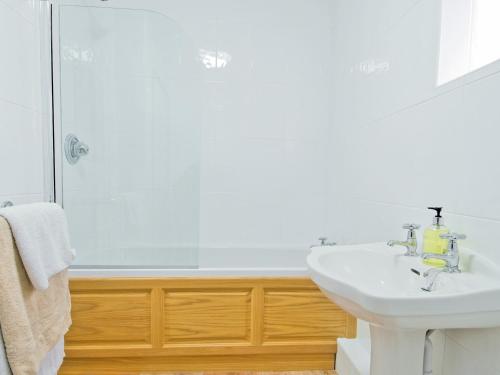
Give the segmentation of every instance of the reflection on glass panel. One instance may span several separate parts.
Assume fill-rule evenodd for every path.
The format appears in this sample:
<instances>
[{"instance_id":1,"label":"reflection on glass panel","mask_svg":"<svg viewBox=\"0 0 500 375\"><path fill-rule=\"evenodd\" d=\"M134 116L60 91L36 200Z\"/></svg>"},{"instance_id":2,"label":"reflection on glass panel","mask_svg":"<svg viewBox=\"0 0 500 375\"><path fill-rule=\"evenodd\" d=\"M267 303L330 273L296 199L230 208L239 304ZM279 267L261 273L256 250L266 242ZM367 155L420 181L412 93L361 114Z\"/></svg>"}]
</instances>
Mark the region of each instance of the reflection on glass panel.
<instances>
[{"instance_id":1,"label":"reflection on glass panel","mask_svg":"<svg viewBox=\"0 0 500 375\"><path fill-rule=\"evenodd\" d=\"M500 59L500 6L499 0L442 0L441 27L439 69L437 83L441 85L450 81L456 79L493 62Z\"/></svg>"},{"instance_id":2,"label":"reflection on glass panel","mask_svg":"<svg viewBox=\"0 0 500 375\"><path fill-rule=\"evenodd\" d=\"M199 208L200 130L199 89L201 68L198 60L198 51L192 46L190 39L176 22L158 13L139 10L74 6L62 6L60 16L61 111L63 137L71 133L89 145L90 153L75 164L70 164L63 158L63 203L69 218L71 234L79 253L77 266L189 267L197 266Z\"/></svg>"}]
</instances>

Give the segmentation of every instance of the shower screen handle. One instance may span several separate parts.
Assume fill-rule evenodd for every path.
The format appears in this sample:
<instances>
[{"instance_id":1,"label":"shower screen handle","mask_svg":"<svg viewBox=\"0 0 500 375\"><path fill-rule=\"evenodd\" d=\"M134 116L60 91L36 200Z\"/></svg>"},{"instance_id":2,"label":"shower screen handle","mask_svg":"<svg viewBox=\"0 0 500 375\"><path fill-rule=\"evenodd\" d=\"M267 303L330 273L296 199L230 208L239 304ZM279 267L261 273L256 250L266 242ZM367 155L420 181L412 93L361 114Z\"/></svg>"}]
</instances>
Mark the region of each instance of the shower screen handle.
<instances>
[{"instance_id":1,"label":"shower screen handle","mask_svg":"<svg viewBox=\"0 0 500 375\"><path fill-rule=\"evenodd\" d=\"M64 146L66 159L72 165L76 164L82 156L86 156L89 152L89 146L83 142L82 142L73 134L68 134L66 137Z\"/></svg>"}]
</instances>

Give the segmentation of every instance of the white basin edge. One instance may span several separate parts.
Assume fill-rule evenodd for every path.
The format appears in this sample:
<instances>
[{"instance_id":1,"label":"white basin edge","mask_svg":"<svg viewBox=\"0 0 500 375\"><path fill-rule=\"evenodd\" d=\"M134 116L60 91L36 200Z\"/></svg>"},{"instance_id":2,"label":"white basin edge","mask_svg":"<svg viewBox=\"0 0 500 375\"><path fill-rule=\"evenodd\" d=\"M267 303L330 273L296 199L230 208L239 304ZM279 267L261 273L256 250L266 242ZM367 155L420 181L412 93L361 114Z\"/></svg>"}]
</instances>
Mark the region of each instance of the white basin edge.
<instances>
[{"instance_id":1,"label":"white basin edge","mask_svg":"<svg viewBox=\"0 0 500 375\"><path fill-rule=\"evenodd\" d=\"M384 243L369 244L319 247L313 248L307 259L311 278L324 290L349 300L368 310L373 313L382 315L400 317L400 316L461 314L495 311L500 310L500 280L496 288L485 288L474 292L446 295L421 291L418 296L392 297L370 293L365 290L329 274L319 261L321 255L333 252L343 252L351 250L365 250L370 251L374 248L384 248ZM484 272L485 276L493 274L500 275L500 270L493 262L481 255L470 250L462 248L461 253L466 260L473 256L481 260L475 264L484 265L476 272ZM402 253L401 249L394 249L387 247L387 253L397 255ZM418 269L426 269L430 267L417 262ZM467 298L469 302L465 305L458 300ZM482 306L478 310L478 305Z\"/></svg>"}]
</instances>

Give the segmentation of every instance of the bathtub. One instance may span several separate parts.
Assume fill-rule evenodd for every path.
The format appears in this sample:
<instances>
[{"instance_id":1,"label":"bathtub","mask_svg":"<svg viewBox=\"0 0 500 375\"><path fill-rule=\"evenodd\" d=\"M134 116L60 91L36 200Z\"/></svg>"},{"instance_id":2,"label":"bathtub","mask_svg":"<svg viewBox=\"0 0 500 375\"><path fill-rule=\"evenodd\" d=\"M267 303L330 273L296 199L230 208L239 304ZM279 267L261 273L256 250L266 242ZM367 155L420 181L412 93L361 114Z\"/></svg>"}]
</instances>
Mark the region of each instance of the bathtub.
<instances>
[{"instance_id":1,"label":"bathtub","mask_svg":"<svg viewBox=\"0 0 500 375\"><path fill-rule=\"evenodd\" d=\"M307 275L306 258L309 248L204 248L192 252L199 264L198 268L110 267L74 267L71 271L70 287L72 296L73 325L67 335L66 357L62 373L66 375L100 373L112 368L118 374L150 370L166 372L213 371L248 371L334 369L337 337L356 337L356 320L329 301ZM101 263L112 259L115 265L124 260L133 264L136 256L143 256L142 262L159 251L164 260L173 253L164 249L146 248L130 248L128 254L122 254L125 249L101 250ZM121 255L121 260L108 257Z\"/></svg>"},{"instance_id":2,"label":"bathtub","mask_svg":"<svg viewBox=\"0 0 500 375\"><path fill-rule=\"evenodd\" d=\"M140 267L123 265L113 266L100 265L96 266L84 266L82 259L70 269L70 277L171 277L175 276L186 277L229 276L267 276L271 277L288 276L307 276L306 257L310 251L308 247L301 248L297 247L235 248L213 247L211 248L200 248L198 252L198 267L192 267L181 266L175 267L140 266ZM137 249L116 249L111 252L107 251L107 256L112 258L114 264L119 264L118 256L129 256L124 260L130 264L140 264L142 260L134 260L133 258L141 257L146 252L158 252L151 259L160 259L159 254L165 250L157 249L138 250ZM96 255L88 254L90 258L96 259ZM168 264L172 264L169 260Z\"/></svg>"}]
</instances>

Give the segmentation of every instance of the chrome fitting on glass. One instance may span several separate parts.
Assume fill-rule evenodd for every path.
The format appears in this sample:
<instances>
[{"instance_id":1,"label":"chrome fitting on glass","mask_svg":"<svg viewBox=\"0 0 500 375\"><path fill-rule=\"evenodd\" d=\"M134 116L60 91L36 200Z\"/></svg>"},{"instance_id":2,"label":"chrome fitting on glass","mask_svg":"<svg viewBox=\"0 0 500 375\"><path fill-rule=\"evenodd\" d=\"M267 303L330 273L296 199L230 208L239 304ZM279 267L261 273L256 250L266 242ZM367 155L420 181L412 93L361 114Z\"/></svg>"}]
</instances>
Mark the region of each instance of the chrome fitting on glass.
<instances>
[{"instance_id":1,"label":"chrome fitting on glass","mask_svg":"<svg viewBox=\"0 0 500 375\"><path fill-rule=\"evenodd\" d=\"M80 157L87 155L89 153L89 149L88 145L80 141L76 136L72 134L67 134L64 145L66 159L71 165L75 164L79 161Z\"/></svg>"},{"instance_id":2,"label":"chrome fitting on glass","mask_svg":"<svg viewBox=\"0 0 500 375\"><path fill-rule=\"evenodd\" d=\"M420 228L420 225L411 223L407 223L409 224L404 224L402 228L408 230L407 237L407 241L401 241L391 240L387 242L387 246L401 246L406 247L407 251L404 255L407 256L418 256L417 251L418 246L416 234L416 230Z\"/></svg>"},{"instance_id":3,"label":"chrome fitting on glass","mask_svg":"<svg viewBox=\"0 0 500 375\"><path fill-rule=\"evenodd\" d=\"M446 263L445 267L443 268L443 272L454 273L461 272L459 268L459 262L460 260L458 248L458 240L466 239L466 235L462 234L454 233L448 233L444 234L441 234L440 237L448 240L448 246L447 250L443 255L439 254L427 253L423 255L423 259L437 259L445 261Z\"/></svg>"}]
</instances>

